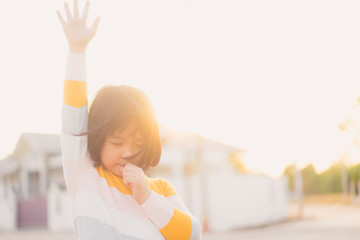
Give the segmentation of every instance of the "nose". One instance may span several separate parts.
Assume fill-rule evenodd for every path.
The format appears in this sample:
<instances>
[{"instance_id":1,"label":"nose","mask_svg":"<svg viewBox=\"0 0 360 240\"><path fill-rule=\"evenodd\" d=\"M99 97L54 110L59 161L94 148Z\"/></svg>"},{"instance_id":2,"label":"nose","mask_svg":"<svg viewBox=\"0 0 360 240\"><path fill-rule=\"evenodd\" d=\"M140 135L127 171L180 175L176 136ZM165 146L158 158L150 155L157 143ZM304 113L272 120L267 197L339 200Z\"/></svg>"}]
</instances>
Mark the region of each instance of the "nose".
<instances>
[{"instance_id":1,"label":"nose","mask_svg":"<svg viewBox=\"0 0 360 240\"><path fill-rule=\"evenodd\" d=\"M136 158L142 151L137 151L132 147L127 147L124 151L121 156L122 159L127 160L132 160Z\"/></svg>"}]
</instances>

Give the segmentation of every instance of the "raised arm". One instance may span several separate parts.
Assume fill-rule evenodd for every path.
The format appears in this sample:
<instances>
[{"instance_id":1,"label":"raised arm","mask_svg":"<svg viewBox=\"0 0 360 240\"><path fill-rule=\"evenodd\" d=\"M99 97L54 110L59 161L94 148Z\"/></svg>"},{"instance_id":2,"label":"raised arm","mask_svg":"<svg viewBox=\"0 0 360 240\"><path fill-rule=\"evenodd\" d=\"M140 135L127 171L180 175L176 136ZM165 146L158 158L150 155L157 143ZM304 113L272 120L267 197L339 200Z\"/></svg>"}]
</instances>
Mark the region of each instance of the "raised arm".
<instances>
[{"instance_id":1,"label":"raised arm","mask_svg":"<svg viewBox=\"0 0 360 240\"><path fill-rule=\"evenodd\" d=\"M57 11L58 16L67 40L69 49L69 54L67 59L64 85L64 89L62 113L62 124L61 141L65 179L68 187L71 182L83 171L91 167L91 162L86 158L87 146L87 136L80 136L87 131L88 114L87 97L86 72L85 52L90 41L96 33L100 18L96 19L90 28L86 25L89 6L89 2L86 3L81 18L79 15L79 9L77 0L74 0L73 13L72 15L68 5L65 1L65 13L66 19Z\"/></svg>"},{"instance_id":2,"label":"raised arm","mask_svg":"<svg viewBox=\"0 0 360 240\"><path fill-rule=\"evenodd\" d=\"M88 45L90 41L95 35L100 21L100 17L97 17L94 22L90 28L87 25L87 19L89 8L89 1L87 1L83 11L82 16L79 16L79 10L78 1L74 0L73 13L72 15L67 2L64 3L66 19L66 21L58 9L57 14L68 42L69 50L70 53L85 54Z\"/></svg>"}]
</instances>

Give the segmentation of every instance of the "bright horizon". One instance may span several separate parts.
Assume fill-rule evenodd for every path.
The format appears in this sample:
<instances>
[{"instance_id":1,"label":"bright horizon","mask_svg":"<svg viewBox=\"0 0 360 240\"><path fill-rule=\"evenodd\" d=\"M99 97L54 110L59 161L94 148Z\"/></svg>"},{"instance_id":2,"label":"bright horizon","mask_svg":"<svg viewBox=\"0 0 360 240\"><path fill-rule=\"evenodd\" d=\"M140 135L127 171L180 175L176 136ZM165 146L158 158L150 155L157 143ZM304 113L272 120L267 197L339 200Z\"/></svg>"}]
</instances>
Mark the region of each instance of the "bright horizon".
<instances>
[{"instance_id":1,"label":"bright horizon","mask_svg":"<svg viewBox=\"0 0 360 240\"><path fill-rule=\"evenodd\" d=\"M149 95L155 107L159 123L184 132L194 133L248 150L245 163L246 167L273 175L279 175L286 166L295 162L302 167L312 162L318 171L324 170L341 156L341 139L338 124L346 119L355 101L360 94L360 16L358 12L360 5L357 1L303 1L299 2L277 1L240 2L236 1L140 1L92 0L90 4L89 25L98 15L102 17L97 34L89 46L87 58L89 100L100 87L107 83L132 85L141 89ZM0 2L0 18L2 33L0 48L1 79L0 98L1 119L0 132L0 159L11 153L22 132L59 133L62 95L62 85L67 49L66 41L56 15L56 10L63 12L63 1L34 1L18 0ZM359 162L359 154L353 151L353 161ZM86 2L79 0L81 7Z\"/></svg>"}]
</instances>

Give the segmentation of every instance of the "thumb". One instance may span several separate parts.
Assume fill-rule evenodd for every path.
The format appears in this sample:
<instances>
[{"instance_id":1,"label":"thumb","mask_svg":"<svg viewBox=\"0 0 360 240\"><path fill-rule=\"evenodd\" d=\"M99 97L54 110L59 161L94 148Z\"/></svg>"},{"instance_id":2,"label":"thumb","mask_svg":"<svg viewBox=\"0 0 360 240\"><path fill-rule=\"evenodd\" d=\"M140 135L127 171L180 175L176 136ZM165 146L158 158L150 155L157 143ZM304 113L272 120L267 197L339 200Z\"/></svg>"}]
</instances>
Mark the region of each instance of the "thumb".
<instances>
[{"instance_id":1,"label":"thumb","mask_svg":"<svg viewBox=\"0 0 360 240\"><path fill-rule=\"evenodd\" d=\"M125 178L123 179L125 186L130 187L130 182L126 179L128 178Z\"/></svg>"},{"instance_id":2,"label":"thumb","mask_svg":"<svg viewBox=\"0 0 360 240\"><path fill-rule=\"evenodd\" d=\"M97 17L94 21L90 29L91 29L91 31L95 34L97 30L101 17Z\"/></svg>"}]
</instances>

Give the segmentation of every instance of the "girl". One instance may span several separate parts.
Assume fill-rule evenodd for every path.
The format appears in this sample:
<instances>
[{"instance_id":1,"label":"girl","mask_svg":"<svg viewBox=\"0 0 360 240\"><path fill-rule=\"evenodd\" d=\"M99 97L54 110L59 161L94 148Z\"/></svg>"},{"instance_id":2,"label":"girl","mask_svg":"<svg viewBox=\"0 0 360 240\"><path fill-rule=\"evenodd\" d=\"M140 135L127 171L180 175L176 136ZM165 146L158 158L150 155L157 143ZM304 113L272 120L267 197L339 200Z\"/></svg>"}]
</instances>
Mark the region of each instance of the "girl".
<instances>
[{"instance_id":1,"label":"girl","mask_svg":"<svg viewBox=\"0 0 360 240\"><path fill-rule=\"evenodd\" d=\"M79 14L78 1L74 0L73 15L65 2L65 13L66 19L57 11L58 16L68 42L69 49L64 86L64 94L62 114L62 129L61 138L64 172L67 188L70 195L72 206L73 223L77 239L191 239L201 239L201 224L187 209L169 182L165 180L148 178L144 173L150 167L157 166L161 153L161 147L158 126L152 105L147 96L139 90L128 86L107 86L99 90L92 103L88 114L85 66L85 53L88 44L96 32L100 18L97 18L89 29L86 24L89 6L89 1L85 6L81 17Z\"/></svg>"}]
</instances>

